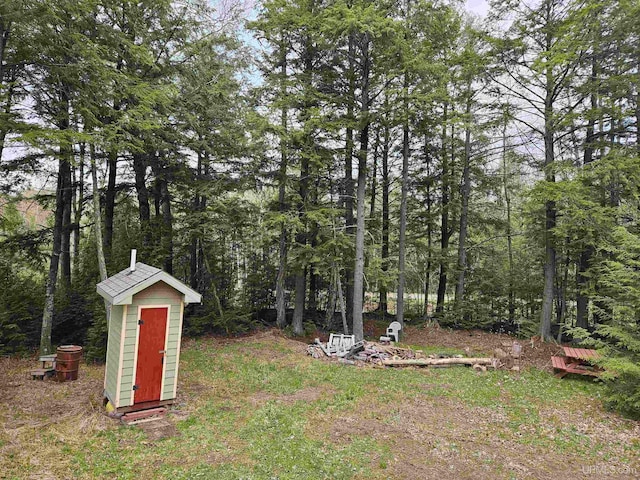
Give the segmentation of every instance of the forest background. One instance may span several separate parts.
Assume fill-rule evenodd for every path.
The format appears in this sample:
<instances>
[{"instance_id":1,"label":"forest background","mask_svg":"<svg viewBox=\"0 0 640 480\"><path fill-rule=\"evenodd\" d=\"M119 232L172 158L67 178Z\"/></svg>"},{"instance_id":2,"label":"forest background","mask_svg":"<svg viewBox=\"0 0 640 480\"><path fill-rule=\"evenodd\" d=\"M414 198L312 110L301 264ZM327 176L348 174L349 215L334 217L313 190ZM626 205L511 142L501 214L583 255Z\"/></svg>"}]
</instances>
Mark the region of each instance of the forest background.
<instances>
[{"instance_id":1,"label":"forest background","mask_svg":"<svg viewBox=\"0 0 640 480\"><path fill-rule=\"evenodd\" d=\"M203 304L188 306L185 334L238 333L267 322L299 335L318 326L363 336L363 310L403 322L437 321L441 326L484 329L552 340L573 339L602 349L611 372L609 404L629 413L640 413L640 92L640 4L635 0L493 1L485 18L473 16L461 1L387 0L268 0L251 7L232 2L149 0L0 0L0 354L14 354L62 343L82 343L90 360L104 359L107 318L94 284L128 266L130 249L137 248L139 260L164 269L203 294Z\"/></svg>"}]
</instances>

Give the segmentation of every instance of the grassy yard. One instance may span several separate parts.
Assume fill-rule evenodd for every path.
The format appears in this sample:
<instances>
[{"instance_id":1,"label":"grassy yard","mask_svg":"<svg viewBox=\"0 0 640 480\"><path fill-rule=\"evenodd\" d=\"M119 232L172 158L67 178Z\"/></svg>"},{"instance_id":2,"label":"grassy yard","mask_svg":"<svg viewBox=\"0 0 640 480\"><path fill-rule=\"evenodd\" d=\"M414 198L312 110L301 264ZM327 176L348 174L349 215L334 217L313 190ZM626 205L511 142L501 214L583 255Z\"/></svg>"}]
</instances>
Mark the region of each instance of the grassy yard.
<instances>
[{"instance_id":1,"label":"grassy yard","mask_svg":"<svg viewBox=\"0 0 640 480\"><path fill-rule=\"evenodd\" d=\"M640 425L603 411L600 400L602 386L589 380L566 378L560 381L546 371L528 367L520 374L498 370L481 375L462 367L435 369L394 369L362 368L306 357L305 345L269 331L238 340L204 339L186 341L182 353L178 401L170 418L176 429L175 435L155 440L139 427L126 427L102 414L101 403L103 367L81 365L79 381L61 384L28 380L27 372L34 362L12 359L0 360L3 377L0 381L0 477L14 479L111 478L232 479L314 479L417 478L524 479L637 478L640 474Z\"/></svg>"}]
</instances>

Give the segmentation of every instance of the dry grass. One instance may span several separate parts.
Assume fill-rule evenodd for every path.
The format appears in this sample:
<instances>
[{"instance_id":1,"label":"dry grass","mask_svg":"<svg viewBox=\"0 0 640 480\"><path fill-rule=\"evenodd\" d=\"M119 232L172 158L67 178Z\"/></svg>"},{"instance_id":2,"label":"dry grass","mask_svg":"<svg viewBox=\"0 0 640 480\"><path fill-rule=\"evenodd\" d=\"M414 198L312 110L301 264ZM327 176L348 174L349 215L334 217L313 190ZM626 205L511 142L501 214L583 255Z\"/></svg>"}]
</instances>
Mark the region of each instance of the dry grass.
<instances>
[{"instance_id":1,"label":"dry grass","mask_svg":"<svg viewBox=\"0 0 640 480\"><path fill-rule=\"evenodd\" d=\"M101 395L104 369L100 366L81 365L79 381L59 383L50 380L40 381L31 379L29 372L36 364L31 360L2 358L0 362L0 371L4 372L0 380L0 421L2 428L0 432L0 472L20 478L19 472L32 471L30 478L72 478L72 460L63 454L65 448L80 448L87 437L117 426L103 414Z\"/></svg>"}]
</instances>

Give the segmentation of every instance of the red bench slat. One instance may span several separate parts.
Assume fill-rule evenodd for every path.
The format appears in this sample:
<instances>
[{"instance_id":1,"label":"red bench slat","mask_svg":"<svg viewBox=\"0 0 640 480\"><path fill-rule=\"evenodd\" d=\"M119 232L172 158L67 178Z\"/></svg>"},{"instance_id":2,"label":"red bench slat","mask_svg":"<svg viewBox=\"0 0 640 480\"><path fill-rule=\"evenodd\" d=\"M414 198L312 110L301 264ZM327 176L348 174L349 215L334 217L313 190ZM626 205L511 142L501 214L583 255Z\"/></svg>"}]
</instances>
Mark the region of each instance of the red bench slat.
<instances>
[{"instance_id":1,"label":"red bench slat","mask_svg":"<svg viewBox=\"0 0 640 480\"><path fill-rule=\"evenodd\" d=\"M590 349L578 348L568 347L564 346L563 349L567 357L585 360L591 359L595 359L600 358L600 354L596 350Z\"/></svg>"},{"instance_id":2,"label":"red bench slat","mask_svg":"<svg viewBox=\"0 0 640 480\"><path fill-rule=\"evenodd\" d=\"M565 361L563 357L553 356L551 357L553 368L555 369L566 370L567 367Z\"/></svg>"}]
</instances>

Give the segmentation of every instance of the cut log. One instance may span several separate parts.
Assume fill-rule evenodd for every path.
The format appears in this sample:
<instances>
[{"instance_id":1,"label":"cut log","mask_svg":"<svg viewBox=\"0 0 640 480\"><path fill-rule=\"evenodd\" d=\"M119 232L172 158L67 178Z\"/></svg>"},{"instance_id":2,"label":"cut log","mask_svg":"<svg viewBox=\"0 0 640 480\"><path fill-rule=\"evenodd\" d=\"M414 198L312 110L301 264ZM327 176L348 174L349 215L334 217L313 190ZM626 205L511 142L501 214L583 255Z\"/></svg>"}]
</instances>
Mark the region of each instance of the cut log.
<instances>
[{"instance_id":1,"label":"cut log","mask_svg":"<svg viewBox=\"0 0 640 480\"><path fill-rule=\"evenodd\" d=\"M419 359L397 360L383 360L382 364L386 366L426 366L449 365L492 365L492 358L437 358L435 359Z\"/></svg>"}]
</instances>

